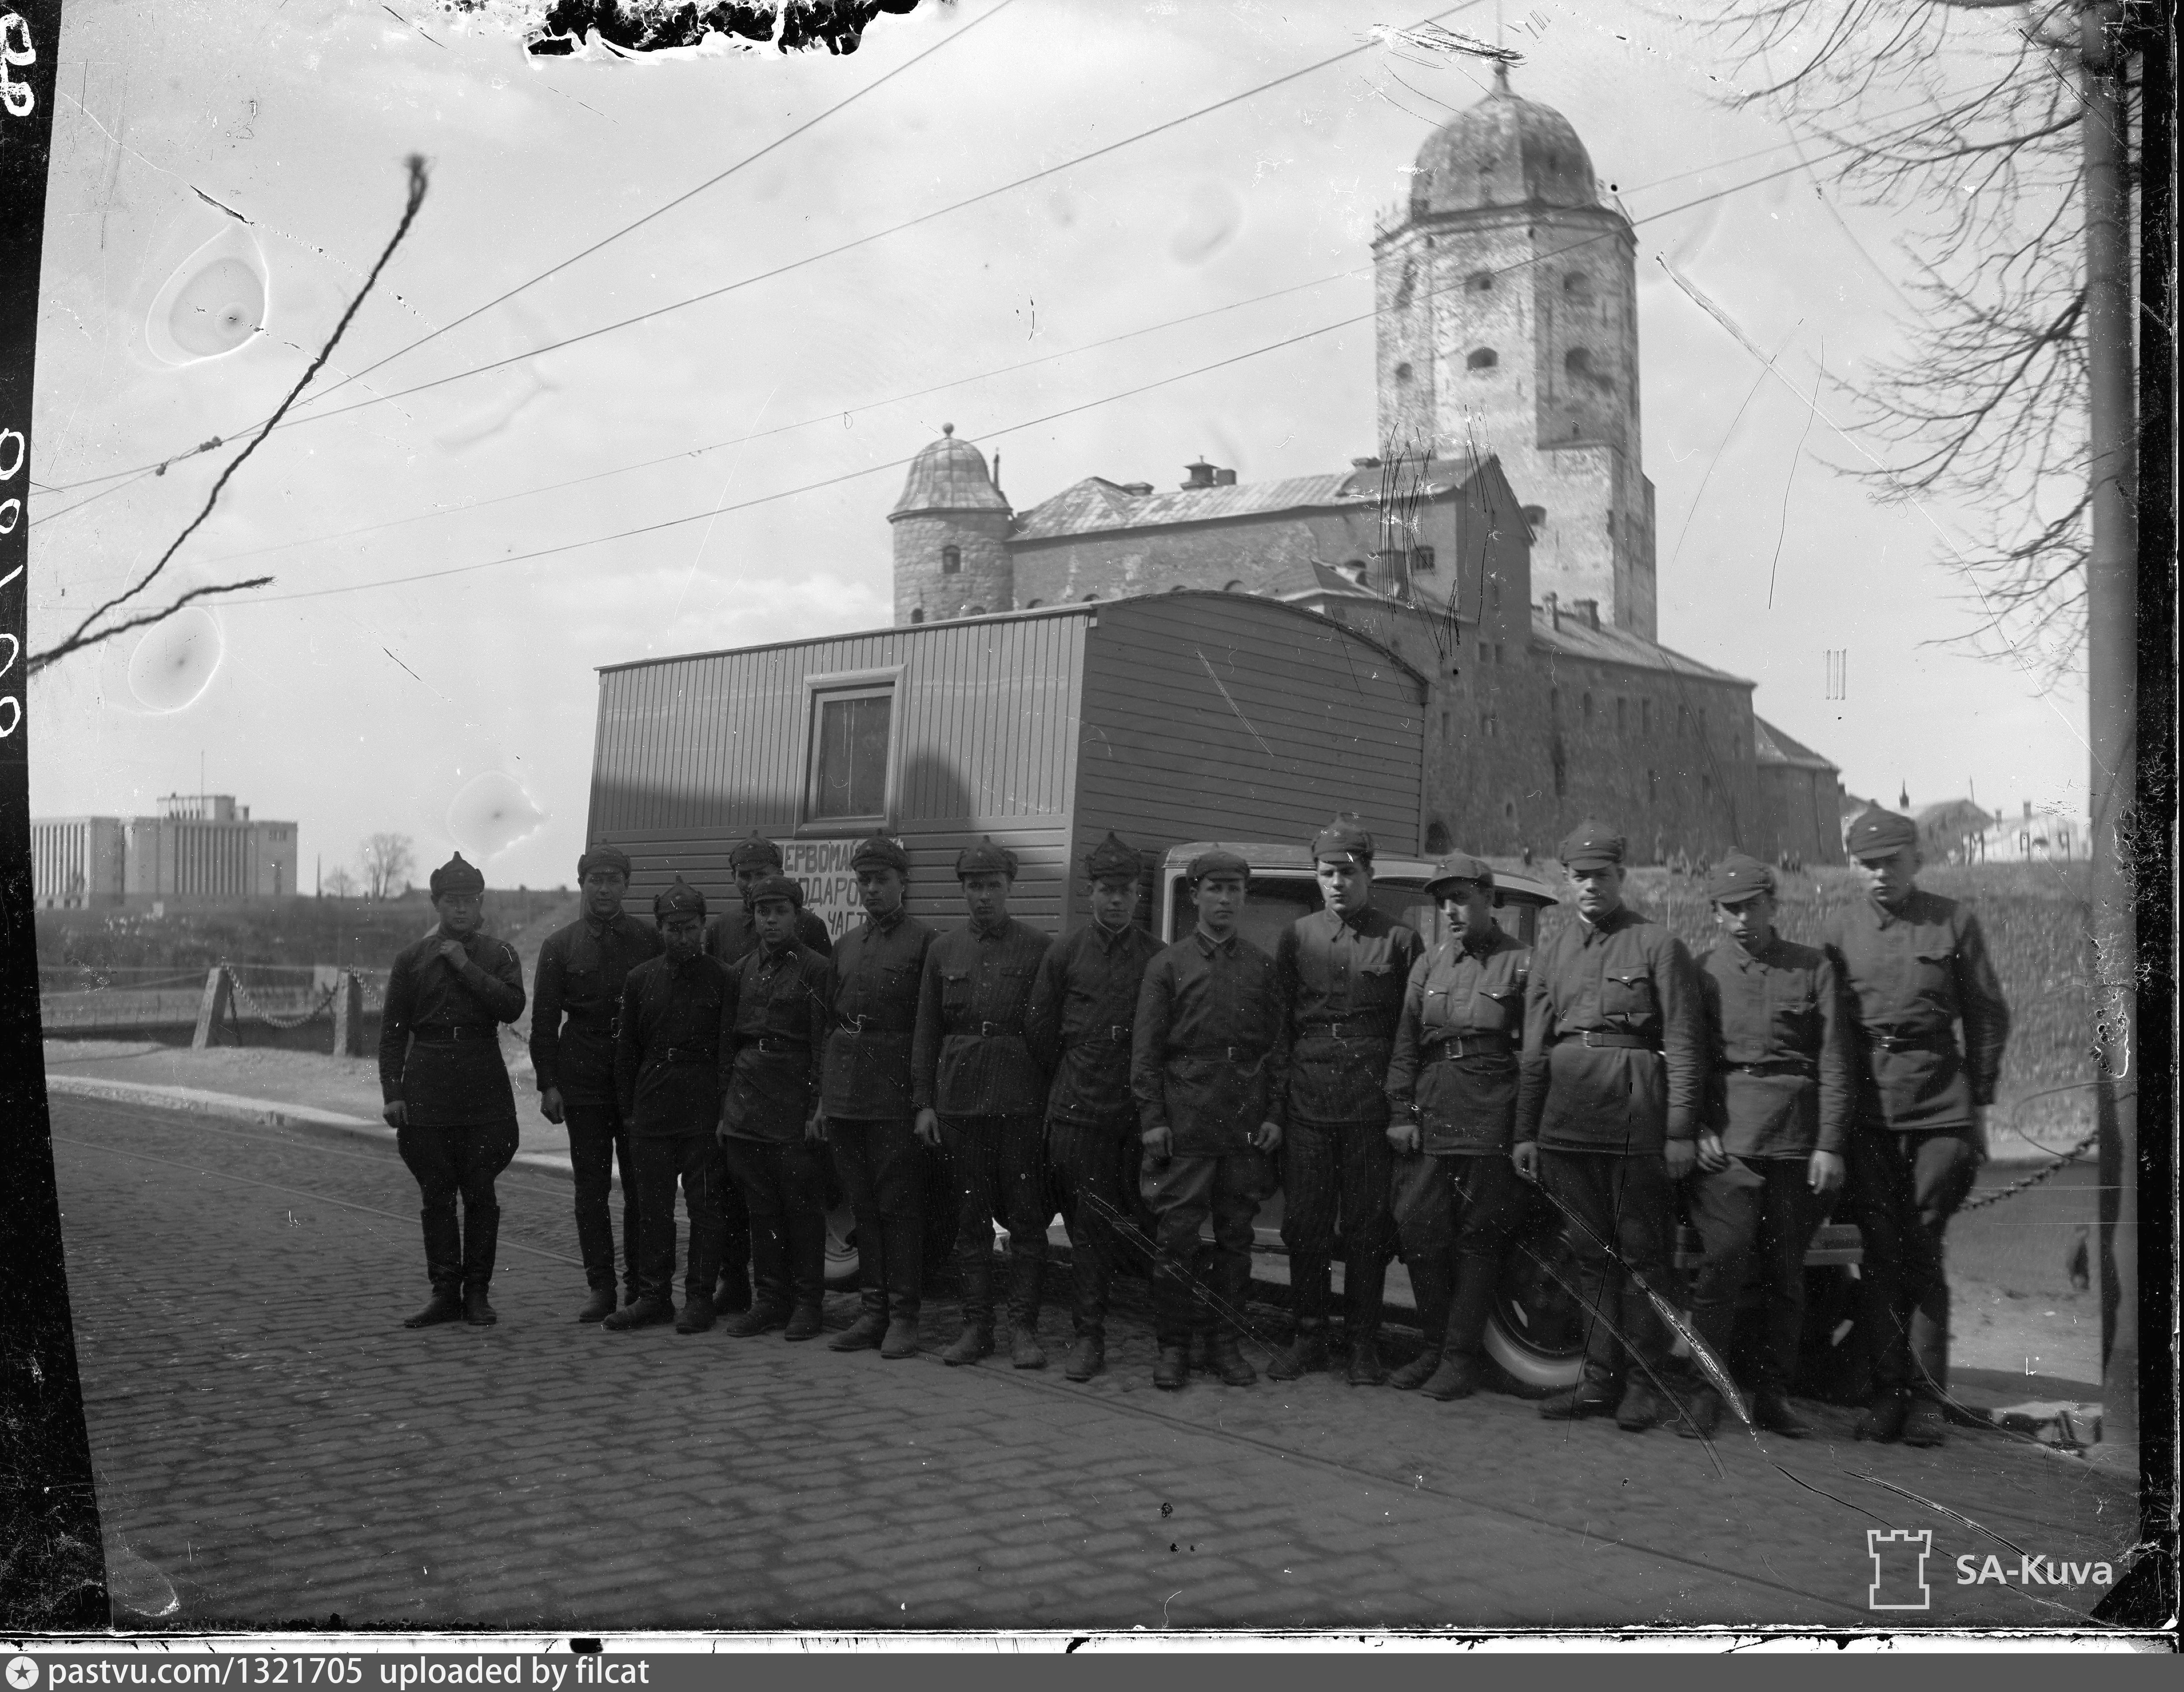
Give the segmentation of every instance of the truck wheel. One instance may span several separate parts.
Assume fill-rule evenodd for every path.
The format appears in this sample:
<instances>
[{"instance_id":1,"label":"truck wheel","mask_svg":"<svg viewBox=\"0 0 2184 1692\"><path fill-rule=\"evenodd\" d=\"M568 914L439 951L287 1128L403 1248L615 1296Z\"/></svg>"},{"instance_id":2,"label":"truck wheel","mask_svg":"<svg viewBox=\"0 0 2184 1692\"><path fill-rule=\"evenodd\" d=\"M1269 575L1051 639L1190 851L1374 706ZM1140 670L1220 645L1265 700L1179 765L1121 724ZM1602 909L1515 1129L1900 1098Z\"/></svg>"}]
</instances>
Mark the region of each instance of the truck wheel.
<instances>
[{"instance_id":1,"label":"truck wheel","mask_svg":"<svg viewBox=\"0 0 2184 1692\"><path fill-rule=\"evenodd\" d=\"M1575 1385L1582 1376L1584 1317L1572 1291L1578 1285L1575 1261L1565 1240L1560 1219L1543 1199L1533 1199L1524 1222L1505 1251L1485 1338L1485 1349L1509 1389L1523 1396L1538 1397Z\"/></svg>"},{"instance_id":2,"label":"truck wheel","mask_svg":"<svg viewBox=\"0 0 2184 1692\"><path fill-rule=\"evenodd\" d=\"M838 1205L826 1213L825 1284L829 1291L856 1291L860 1283L860 1262L854 1214L846 1205Z\"/></svg>"}]
</instances>

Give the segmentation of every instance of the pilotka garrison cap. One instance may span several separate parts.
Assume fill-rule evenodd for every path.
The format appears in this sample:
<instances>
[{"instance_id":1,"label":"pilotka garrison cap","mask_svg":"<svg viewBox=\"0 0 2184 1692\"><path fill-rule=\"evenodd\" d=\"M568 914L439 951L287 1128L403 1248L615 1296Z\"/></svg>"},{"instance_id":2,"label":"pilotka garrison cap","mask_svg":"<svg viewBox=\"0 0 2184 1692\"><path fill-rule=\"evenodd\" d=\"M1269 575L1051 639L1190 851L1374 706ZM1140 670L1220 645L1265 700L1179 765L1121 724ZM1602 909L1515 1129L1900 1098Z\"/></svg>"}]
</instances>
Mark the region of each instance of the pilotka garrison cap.
<instances>
[{"instance_id":1,"label":"pilotka garrison cap","mask_svg":"<svg viewBox=\"0 0 2184 1692\"><path fill-rule=\"evenodd\" d=\"M1135 881L1141 871L1138 853L1111 831L1101 843L1092 850L1084 863L1088 877L1095 882L1106 878L1123 877Z\"/></svg>"},{"instance_id":2,"label":"pilotka garrison cap","mask_svg":"<svg viewBox=\"0 0 2184 1692\"><path fill-rule=\"evenodd\" d=\"M1557 855L1568 869L1574 871L1616 866L1623 864L1626 843L1624 837L1605 824L1591 819L1580 822L1559 844Z\"/></svg>"},{"instance_id":3,"label":"pilotka garrison cap","mask_svg":"<svg viewBox=\"0 0 2184 1692\"><path fill-rule=\"evenodd\" d=\"M1772 893L1776 888L1776 878L1771 868L1745 853L1734 852L1724 857L1708 876L1708 895L1712 903L1724 904L1742 904L1763 893Z\"/></svg>"},{"instance_id":4,"label":"pilotka garrison cap","mask_svg":"<svg viewBox=\"0 0 2184 1692\"><path fill-rule=\"evenodd\" d=\"M852 871L871 869L893 869L905 876L909 873L910 859L900 842L882 834L874 834L859 842L853 851L851 863Z\"/></svg>"},{"instance_id":5,"label":"pilotka garrison cap","mask_svg":"<svg viewBox=\"0 0 2184 1692\"><path fill-rule=\"evenodd\" d=\"M794 909L802 910L805 899L804 891L799 880L783 874L777 873L765 877L752 886L748 893L749 903L754 907L767 900L787 900Z\"/></svg>"},{"instance_id":6,"label":"pilotka garrison cap","mask_svg":"<svg viewBox=\"0 0 2184 1692\"><path fill-rule=\"evenodd\" d=\"M1312 852L1314 861L1355 862L1370 865L1374 857L1374 841L1357 813L1341 812L1313 838Z\"/></svg>"},{"instance_id":7,"label":"pilotka garrison cap","mask_svg":"<svg viewBox=\"0 0 2184 1692\"><path fill-rule=\"evenodd\" d=\"M983 837L978 843L961 852L956 863L956 871L959 881L974 875L997 874L1013 880L1017 874L1018 860L1013 851L998 845L989 837Z\"/></svg>"},{"instance_id":8,"label":"pilotka garrison cap","mask_svg":"<svg viewBox=\"0 0 2184 1692\"><path fill-rule=\"evenodd\" d=\"M1188 871L1190 880L1195 884L1212 875L1233 876L1249 881L1250 865L1241 855L1225 849L1214 848L1196 855L1190 861Z\"/></svg>"},{"instance_id":9,"label":"pilotka garrison cap","mask_svg":"<svg viewBox=\"0 0 2184 1692\"><path fill-rule=\"evenodd\" d=\"M1917 844L1917 827L1908 818L1874 805L1853 820L1847 832L1846 843L1849 854L1855 858L1888 856L1904 847Z\"/></svg>"},{"instance_id":10,"label":"pilotka garrison cap","mask_svg":"<svg viewBox=\"0 0 2184 1692\"><path fill-rule=\"evenodd\" d=\"M1424 890L1430 897L1439 899L1453 885L1467 882L1490 890L1495 885L1494 872L1491 865L1483 860L1465 853L1457 851L1437 860L1432 877L1424 883Z\"/></svg>"},{"instance_id":11,"label":"pilotka garrison cap","mask_svg":"<svg viewBox=\"0 0 2184 1692\"><path fill-rule=\"evenodd\" d=\"M486 883L481 871L464 860L458 850L447 863L432 871L429 881L430 895L435 899L448 894L482 893Z\"/></svg>"},{"instance_id":12,"label":"pilotka garrison cap","mask_svg":"<svg viewBox=\"0 0 2184 1692\"><path fill-rule=\"evenodd\" d=\"M778 871L783 865L783 856L777 843L755 832L738 844L730 851L731 872L738 872L748 868L770 868Z\"/></svg>"},{"instance_id":13,"label":"pilotka garrison cap","mask_svg":"<svg viewBox=\"0 0 2184 1692\"><path fill-rule=\"evenodd\" d=\"M627 878L634 868L628 854L617 846L602 843L593 845L580 856L578 865L578 879L580 882L595 868L617 870Z\"/></svg>"},{"instance_id":14,"label":"pilotka garrison cap","mask_svg":"<svg viewBox=\"0 0 2184 1692\"><path fill-rule=\"evenodd\" d=\"M662 921L672 915L691 914L703 919L706 913L706 903L702 892L685 882L678 877L671 885L655 896L654 904L655 919Z\"/></svg>"}]
</instances>

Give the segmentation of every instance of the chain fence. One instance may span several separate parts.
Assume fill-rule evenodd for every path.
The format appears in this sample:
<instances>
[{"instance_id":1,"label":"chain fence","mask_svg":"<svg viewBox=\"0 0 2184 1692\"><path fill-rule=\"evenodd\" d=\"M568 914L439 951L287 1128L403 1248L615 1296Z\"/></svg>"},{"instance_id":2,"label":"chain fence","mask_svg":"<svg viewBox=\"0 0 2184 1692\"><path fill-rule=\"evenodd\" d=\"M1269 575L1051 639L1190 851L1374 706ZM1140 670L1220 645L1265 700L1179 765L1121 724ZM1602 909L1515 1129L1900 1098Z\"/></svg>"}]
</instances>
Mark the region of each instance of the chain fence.
<instances>
[{"instance_id":1,"label":"chain fence","mask_svg":"<svg viewBox=\"0 0 2184 1692\"><path fill-rule=\"evenodd\" d=\"M226 972L232 990L234 1002L242 1014L277 1030L292 1031L332 1015L335 997L340 989L341 976L337 973L324 989L307 988L317 996L300 1012L293 1015L277 1013L268 1008L253 992L238 968L224 959L219 967ZM301 973L316 979L316 970L309 966L251 966L266 972Z\"/></svg>"}]
</instances>

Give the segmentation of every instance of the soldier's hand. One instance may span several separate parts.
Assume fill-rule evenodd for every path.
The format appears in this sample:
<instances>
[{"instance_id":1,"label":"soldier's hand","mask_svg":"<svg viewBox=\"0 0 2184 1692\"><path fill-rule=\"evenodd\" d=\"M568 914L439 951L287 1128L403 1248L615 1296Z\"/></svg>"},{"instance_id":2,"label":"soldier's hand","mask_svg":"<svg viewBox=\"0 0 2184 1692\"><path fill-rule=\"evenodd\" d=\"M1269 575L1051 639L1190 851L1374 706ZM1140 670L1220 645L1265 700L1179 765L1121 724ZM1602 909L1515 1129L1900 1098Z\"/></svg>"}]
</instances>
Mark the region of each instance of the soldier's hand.
<instances>
[{"instance_id":1,"label":"soldier's hand","mask_svg":"<svg viewBox=\"0 0 2184 1692\"><path fill-rule=\"evenodd\" d=\"M1671 1181L1680 1181L1690 1174L1696 1161L1696 1148L1693 1141L1687 1139L1670 1139L1665 1142L1663 1151L1667 1175Z\"/></svg>"},{"instance_id":2,"label":"soldier's hand","mask_svg":"<svg viewBox=\"0 0 2184 1692\"><path fill-rule=\"evenodd\" d=\"M822 1107L815 1109L805 1125L805 1136L807 1141L823 1144L827 1139L825 1114Z\"/></svg>"},{"instance_id":3,"label":"soldier's hand","mask_svg":"<svg viewBox=\"0 0 2184 1692\"><path fill-rule=\"evenodd\" d=\"M1808 1164L1808 1185L1815 1194L1825 1198L1841 1188L1845 1177L1845 1160L1838 1154L1816 1149L1811 1155Z\"/></svg>"},{"instance_id":4,"label":"soldier's hand","mask_svg":"<svg viewBox=\"0 0 2184 1692\"><path fill-rule=\"evenodd\" d=\"M1975 1155L1975 1168L1989 1160L1988 1122L1991 1107L1977 1105L1972 1108L1973 1122L1970 1133L1966 1137Z\"/></svg>"},{"instance_id":5,"label":"soldier's hand","mask_svg":"<svg viewBox=\"0 0 2184 1692\"><path fill-rule=\"evenodd\" d=\"M1143 1131L1140 1138L1145 1160L1156 1165L1165 1164L1172 1157L1173 1138L1171 1128L1165 1124Z\"/></svg>"},{"instance_id":6,"label":"soldier's hand","mask_svg":"<svg viewBox=\"0 0 2184 1692\"><path fill-rule=\"evenodd\" d=\"M1278 1150L1282 1142L1284 1131L1280 1124L1268 1121L1262 1122L1251 1137L1251 1144L1263 1154L1271 1155Z\"/></svg>"},{"instance_id":7,"label":"soldier's hand","mask_svg":"<svg viewBox=\"0 0 2184 1692\"><path fill-rule=\"evenodd\" d=\"M915 1134L921 1142L928 1147L938 1148L942 1144L937 1111L927 1107L916 1112L914 1125Z\"/></svg>"},{"instance_id":8,"label":"soldier's hand","mask_svg":"<svg viewBox=\"0 0 2184 1692\"><path fill-rule=\"evenodd\" d=\"M468 960L467 949L461 941L450 938L443 940L437 949L437 955L459 969Z\"/></svg>"},{"instance_id":9,"label":"soldier's hand","mask_svg":"<svg viewBox=\"0 0 2184 1692\"><path fill-rule=\"evenodd\" d=\"M1392 1149L1399 1155L1413 1155L1419 1149L1421 1140L1420 1132L1417 1123L1399 1118L1391 1121L1386 1131L1386 1136Z\"/></svg>"},{"instance_id":10,"label":"soldier's hand","mask_svg":"<svg viewBox=\"0 0 2184 1692\"><path fill-rule=\"evenodd\" d=\"M543 1089L540 1095L540 1108L542 1115L550 1122L560 1125L565 1122L565 1106L561 1093L558 1088L550 1086Z\"/></svg>"},{"instance_id":11,"label":"soldier's hand","mask_svg":"<svg viewBox=\"0 0 2184 1692\"><path fill-rule=\"evenodd\" d=\"M1698 1135L1696 1147L1696 1165L1702 1172L1712 1173L1726 1166L1730 1160L1724 1150L1718 1133L1707 1129Z\"/></svg>"},{"instance_id":12,"label":"soldier's hand","mask_svg":"<svg viewBox=\"0 0 2184 1692\"><path fill-rule=\"evenodd\" d=\"M1524 1180L1536 1183L1538 1177L1538 1148L1535 1142L1523 1142L1514 1145L1511 1155L1517 1174Z\"/></svg>"},{"instance_id":13,"label":"soldier's hand","mask_svg":"<svg viewBox=\"0 0 2184 1692\"><path fill-rule=\"evenodd\" d=\"M387 1102L382 1108L382 1117L390 1126L398 1129L407 1126L406 1104L399 1100Z\"/></svg>"}]
</instances>

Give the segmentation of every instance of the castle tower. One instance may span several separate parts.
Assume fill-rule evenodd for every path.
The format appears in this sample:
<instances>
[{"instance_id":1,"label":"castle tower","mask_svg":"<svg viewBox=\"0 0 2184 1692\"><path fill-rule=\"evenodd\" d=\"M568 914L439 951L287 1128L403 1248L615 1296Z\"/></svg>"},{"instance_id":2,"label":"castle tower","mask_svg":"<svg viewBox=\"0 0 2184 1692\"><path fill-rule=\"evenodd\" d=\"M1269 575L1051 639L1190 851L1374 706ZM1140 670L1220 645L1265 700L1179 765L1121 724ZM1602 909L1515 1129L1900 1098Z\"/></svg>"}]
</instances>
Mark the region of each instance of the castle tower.
<instances>
[{"instance_id":1,"label":"castle tower","mask_svg":"<svg viewBox=\"0 0 2184 1692\"><path fill-rule=\"evenodd\" d=\"M888 518L894 528L894 623L899 626L1014 609L1013 561L1006 545L1012 515L977 448L954 437L952 424L944 424L943 437L922 449L911 464L902 494Z\"/></svg>"},{"instance_id":2,"label":"castle tower","mask_svg":"<svg viewBox=\"0 0 2184 1692\"><path fill-rule=\"evenodd\" d=\"M1653 491L1641 468L1634 234L1620 210L1601 203L1589 157L1574 128L1557 112L1515 96L1502 66L1493 92L1430 136L1418 153L1407 216L1375 237L1379 420L1382 455L1424 451L1442 459L1497 454L1533 525L1534 593L1596 603L1601 621L1652 639L1657 637Z\"/></svg>"}]
</instances>

